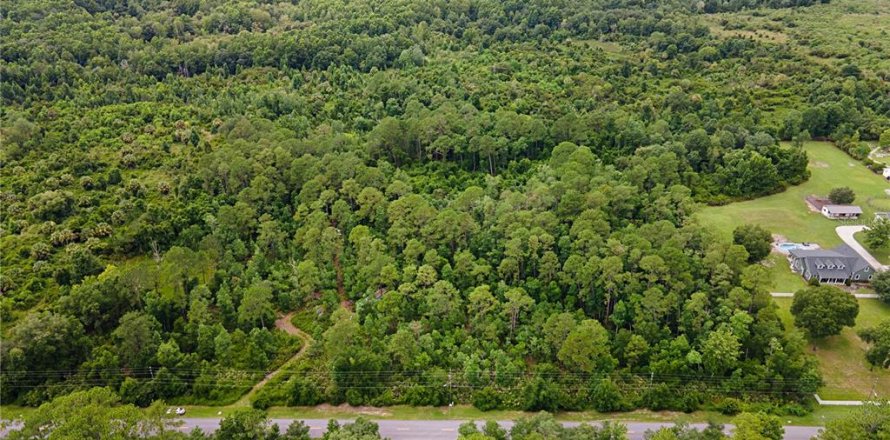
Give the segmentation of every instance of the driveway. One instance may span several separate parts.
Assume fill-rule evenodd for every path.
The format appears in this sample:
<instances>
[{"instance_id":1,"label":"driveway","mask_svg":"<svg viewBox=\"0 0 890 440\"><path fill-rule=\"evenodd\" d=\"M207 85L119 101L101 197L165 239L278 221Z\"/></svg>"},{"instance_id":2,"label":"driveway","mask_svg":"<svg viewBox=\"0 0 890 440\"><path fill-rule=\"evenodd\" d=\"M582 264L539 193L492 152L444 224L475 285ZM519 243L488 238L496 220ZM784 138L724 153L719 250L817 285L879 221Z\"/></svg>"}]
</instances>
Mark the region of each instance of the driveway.
<instances>
[{"instance_id":1,"label":"driveway","mask_svg":"<svg viewBox=\"0 0 890 440\"><path fill-rule=\"evenodd\" d=\"M843 241L854 250L873 267L877 270L888 270L890 267L882 264L873 256L854 238L854 234L868 228L864 225L856 225L854 226L839 226L836 228L836 232Z\"/></svg>"}]
</instances>

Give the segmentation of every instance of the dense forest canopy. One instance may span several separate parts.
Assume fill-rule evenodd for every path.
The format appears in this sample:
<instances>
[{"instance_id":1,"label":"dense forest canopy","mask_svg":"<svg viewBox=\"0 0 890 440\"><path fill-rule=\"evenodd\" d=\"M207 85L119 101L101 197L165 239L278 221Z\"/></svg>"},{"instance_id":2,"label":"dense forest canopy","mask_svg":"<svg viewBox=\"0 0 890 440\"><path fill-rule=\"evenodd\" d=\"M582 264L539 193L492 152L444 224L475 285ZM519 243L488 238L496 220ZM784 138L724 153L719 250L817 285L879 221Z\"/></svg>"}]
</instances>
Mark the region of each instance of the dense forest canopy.
<instances>
[{"instance_id":1,"label":"dense forest canopy","mask_svg":"<svg viewBox=\"0 0 890 440\"><path fill-rule=\"evenodd\" d=\"M4 2L0 31L3 157L2 164L2 401L33 404L92 386L109 386L126 402L147 405L156 399L196 403L231 403L302 344L273 326L278 313L295 312L294 322L316 340L292 377L260 391L253 405L335 403L440 405L459 400L484 408L628 410L637 407L690 410L714 404L732 413L740 399L797 411L821 381L801 334L786 333L765 287L768 274L744 246L696 224L690 216L702 202L716 204L774 193L810 177L800 141L827 137L859 159L890 122L890 71L849 58L821 58L802 41L771 41L725 32L737 25L734 11L781 8L768 29L786 26L827 2L801 0L371 1L171 1L16 0ZM859 47L867 55L887 51L887 40Z\"/></svg>"}]
</instances>

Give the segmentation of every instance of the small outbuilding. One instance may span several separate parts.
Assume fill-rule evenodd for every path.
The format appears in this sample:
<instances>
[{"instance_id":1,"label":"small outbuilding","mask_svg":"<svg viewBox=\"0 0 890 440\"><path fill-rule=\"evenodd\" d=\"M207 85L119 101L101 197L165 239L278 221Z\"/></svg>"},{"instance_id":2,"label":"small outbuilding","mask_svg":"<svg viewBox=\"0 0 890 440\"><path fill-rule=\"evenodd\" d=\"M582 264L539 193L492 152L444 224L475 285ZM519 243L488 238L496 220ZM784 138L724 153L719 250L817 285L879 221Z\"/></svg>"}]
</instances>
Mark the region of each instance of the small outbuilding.
<instances>
[{"instance_id":1,"label":"small outbuilding","mask_svg":"<svg viewBox=\"0 0 890 440\"><path fill-rule=\"evenodd\" d=\"M883 176L886 180L890 181L890 167L885 167L883 170Z\"/></svg>"},{"instance_id":2,"label":"small outbuilding","mask_svg":"<svg viewBox=\"0 0 890 440\"><path fill-rule=\"evenodd\" d=\"M861 207L853 205L838 205L828 204L821 207L821 213L826 217L832 219L858 219L863 212Z\"/></svg>"}]
</instances>

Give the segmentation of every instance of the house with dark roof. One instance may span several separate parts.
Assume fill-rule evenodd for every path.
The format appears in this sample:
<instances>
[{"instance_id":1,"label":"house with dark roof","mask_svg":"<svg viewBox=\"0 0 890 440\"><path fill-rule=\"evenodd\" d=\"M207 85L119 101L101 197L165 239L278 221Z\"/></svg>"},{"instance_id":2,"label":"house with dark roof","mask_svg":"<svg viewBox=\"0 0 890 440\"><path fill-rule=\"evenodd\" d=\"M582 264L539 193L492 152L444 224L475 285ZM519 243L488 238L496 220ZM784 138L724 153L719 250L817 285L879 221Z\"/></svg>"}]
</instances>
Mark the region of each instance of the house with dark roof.
<instances>
[{"instance_id":1,"label":"house with dark roof","mask_svg":"<svg viewBox=\"0 0 890 440\"><path fill-rule=\"evenodd\" d=\"M858 219L863 211L859 206L851 205L838 205L829 204L822 206L821 213L826 217L833 219Z\"/></svg>"},{"instance_id":2,"label":"house with dark roof","mask_svg":"<svg viewBox=\"0 0 890 440\"><path fill-rule=\"evenodd\" d=\"M816 279L822 284L842 284L848 281L853 282L870 282L875 271L857 252L847 245L842 245L833 249L793 249L789 251L789 256L792 270L800 274L806 280Z\"/></svg>"}]
</instances>

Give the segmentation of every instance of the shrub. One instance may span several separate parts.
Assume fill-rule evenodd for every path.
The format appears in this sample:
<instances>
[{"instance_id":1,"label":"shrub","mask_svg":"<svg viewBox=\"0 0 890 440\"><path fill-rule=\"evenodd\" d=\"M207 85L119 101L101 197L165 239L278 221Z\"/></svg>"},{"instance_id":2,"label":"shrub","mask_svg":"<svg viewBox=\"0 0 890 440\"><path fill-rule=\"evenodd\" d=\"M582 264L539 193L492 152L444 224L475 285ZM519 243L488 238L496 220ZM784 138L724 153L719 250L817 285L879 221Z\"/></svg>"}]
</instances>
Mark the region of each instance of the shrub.
<instances>
[{"instance_id":1,"label":"shrub","mask_svg":"<svg viewBox=\"0 0 890 440\"><path fill-rule=\"evenodd\" d=\"M488 411L496 409L501 405L500 395L497 391L490 387L486 387L474 392L472 399L473 405L477 408L483 411Z\"/></svg>"},{"instance_id":2,"label":"shrub","mask_svg":"<svg viewBox=\"0 0 890 440\"><path fill-rule=\"evenodd\" d=\"M612 380L605 378L600 381L591 390L590 400L593 407L600 412L610 412L626 410L628 406L627 402L618 386Z\"/></svg>"},{"instance_id":3,"label":"shrub","mask_svg":"<svg viewBox=\"0 0 890 440\"><path fill-rule=\"evenodd\" d=\"M309 406L318 404L323 400L321 393L314 381L305 378L295 377L289 381L289 390L287 403L291 406Z\"/></svg>"},{"instance_id":4,"label":"shrub","mask_svg":"<svg viewBox=\"0 0 890 440\"><path fill-rule=\"evenodd\" d=\"M733 240L735 244L741 245L745 248L749 255L748 261L753 263L761 260L769 255L772 239L770 232L757 225L746 224L737 227L733 232Z\"/></svg>"},{"instance_id":5,"label":"shrub","mask_svg":"<svg viewBox=\"0 0 890 440\"><path fill-rule=\"evenodd\" d=\"M832 189L829 194L829 198L832 203L839 204L848 204L853 203L856 197L855 192L851 188L847 187L838 187Z\"/></svg>"},{"instance_id":6,"label":"shrub","mask_svg":"<svg viewBox=\"0 0 890 440\"><path fill-rule=\"evenodd\" d=\"M744 406L743 402L736 398L728 397L720 400L715 407L716 410L722 414L727 415L735 415L740 413L744 410Z\"/></svg>"}]
</instances>

